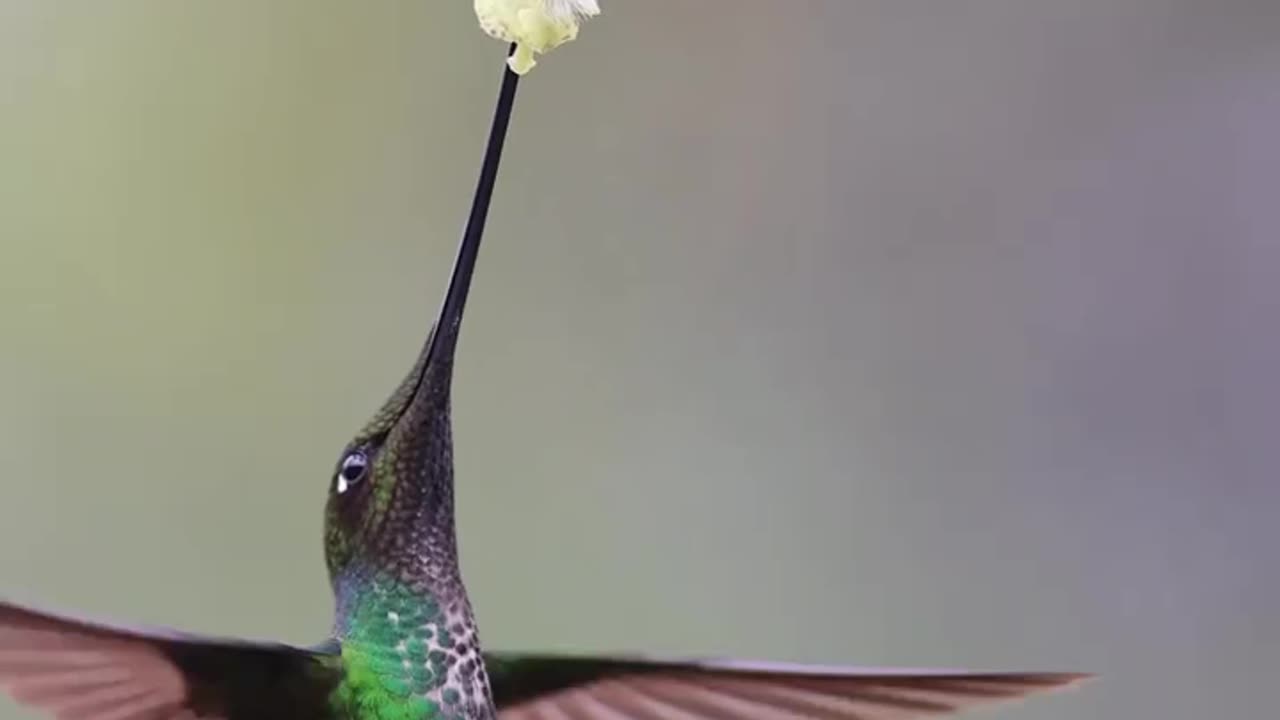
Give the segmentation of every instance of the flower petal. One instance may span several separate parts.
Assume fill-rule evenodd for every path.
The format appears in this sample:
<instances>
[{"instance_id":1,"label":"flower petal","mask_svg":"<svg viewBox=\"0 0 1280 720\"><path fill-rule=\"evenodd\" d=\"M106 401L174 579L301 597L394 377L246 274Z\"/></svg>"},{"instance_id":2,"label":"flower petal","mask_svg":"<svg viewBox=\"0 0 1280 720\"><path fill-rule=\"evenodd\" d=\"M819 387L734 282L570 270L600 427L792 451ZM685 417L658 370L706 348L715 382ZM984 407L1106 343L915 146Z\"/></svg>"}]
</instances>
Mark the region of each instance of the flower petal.
<instances>
[{"instance_id":1,"label":"flower petal","mask_svg":"<svg viewBox=\"0 0 1280 720\"><path fill-rule=\"evenodd\" d=\"M596 0L474 0L475 12L482 30L494 38L516 44L516 50L507 62L513 71L523 75L536 66L536 54L544 54L577 37L581 18L598 15L600 11Z\"/></svg>"}]
</instances>

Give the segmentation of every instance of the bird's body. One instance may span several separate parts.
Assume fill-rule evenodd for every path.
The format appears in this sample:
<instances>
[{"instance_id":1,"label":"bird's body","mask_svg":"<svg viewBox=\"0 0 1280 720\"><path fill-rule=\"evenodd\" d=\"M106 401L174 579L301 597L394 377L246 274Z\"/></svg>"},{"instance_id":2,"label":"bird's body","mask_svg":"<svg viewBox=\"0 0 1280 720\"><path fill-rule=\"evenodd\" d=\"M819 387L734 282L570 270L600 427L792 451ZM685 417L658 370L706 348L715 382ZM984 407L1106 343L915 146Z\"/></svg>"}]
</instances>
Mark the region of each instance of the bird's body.
<instances>
[{"instance_id":1,"label":"bird's body","mask_svg":"<svg viewBox=\"0 0 1280 720\"><path fill-rule=\"evenodd\" d=\"M1064 673L974 673L944 670L899 670L849 667L827 668L733 661L656 659L636 656L571 656L483 653L459 566L454 523L450 397L454 349L517 78L507 71L472 213L442 310L412 370L382 408L342 452L330 480L325 515L325 552L336 607L331 638L311 648L110 625L0 601L0 683L19 701L67 720L162 720L208 718L227 720L512 720L551 718L627 720L729 718L814 718L876 720L943 714L975 704L1069 684L1084 676Z\"/></svg>"}]
</instances>

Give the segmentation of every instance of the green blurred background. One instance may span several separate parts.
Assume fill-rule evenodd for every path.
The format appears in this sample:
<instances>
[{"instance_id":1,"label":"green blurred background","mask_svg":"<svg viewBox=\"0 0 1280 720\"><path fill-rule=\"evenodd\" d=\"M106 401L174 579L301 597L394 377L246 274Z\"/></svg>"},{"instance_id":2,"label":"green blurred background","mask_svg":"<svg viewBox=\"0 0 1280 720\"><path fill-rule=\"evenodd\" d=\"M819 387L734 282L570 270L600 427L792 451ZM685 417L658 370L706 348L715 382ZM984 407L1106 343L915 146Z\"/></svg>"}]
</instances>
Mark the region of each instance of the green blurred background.
<instances>
[{"instance_id":1,"label":"green blurred background","mask_svg":"<svg viewBox=\"0 0 1280 720\"><path fill-rule=\"evenodd\" d=\"M523 85L460 353L455 399L460 533L465 571L489 647L730 654L807 661L1095 670L1105 679L1079 691L973 718L1265 718L1280 664L1278 413L1280 210L1280 7L1272 0L697 1L610 2L577 42L548 57ZM444 286L497 88L503 47L481 35L461 0L5 1L0 6L0 439L6 478L0 509L0 594L130 621L308 642L326 632L331 611L320 546L321 506L335 455L408 367Z\"/></svg>"}]
</instances>

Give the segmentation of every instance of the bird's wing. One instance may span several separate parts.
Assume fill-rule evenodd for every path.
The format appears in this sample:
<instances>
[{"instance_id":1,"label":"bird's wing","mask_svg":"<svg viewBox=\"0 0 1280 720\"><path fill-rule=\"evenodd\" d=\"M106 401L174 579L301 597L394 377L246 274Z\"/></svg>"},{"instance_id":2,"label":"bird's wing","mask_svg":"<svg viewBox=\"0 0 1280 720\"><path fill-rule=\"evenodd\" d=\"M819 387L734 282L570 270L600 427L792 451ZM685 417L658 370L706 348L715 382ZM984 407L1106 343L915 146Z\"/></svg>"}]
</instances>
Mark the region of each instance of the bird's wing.
<instances>
[{"instance_id":1,"label":"bird's wing","mask_svg":"<svg viewBox=\"0 0 1280 720\"><path fill-rule=\"evenodd\" d=\"M953 713L974 706L1074 684L1090 676L1078 673L982 672L943 670L812 666L727 660L666 660L637 657L583 657L495 653L485 655L501 720L538 720L556 718L599 718L603 720L704 720L736 718L754 720L900 720Z\"/></svg>"},{"instance_id":2,"label":"bird's wing","mask_svg":"<svg viewBox=\"0 0 1280 720\"><path fill-rule=\"evenodd\" d=\"M340 678L340 662L324 649L309 650L285 645L191 635L163 629L135 629L45 612L0 600L0 684L16 701L64 720L164 720L206 718L233 720L279 717L322 717L328 692Z\"/></svg>"}]
</instances>

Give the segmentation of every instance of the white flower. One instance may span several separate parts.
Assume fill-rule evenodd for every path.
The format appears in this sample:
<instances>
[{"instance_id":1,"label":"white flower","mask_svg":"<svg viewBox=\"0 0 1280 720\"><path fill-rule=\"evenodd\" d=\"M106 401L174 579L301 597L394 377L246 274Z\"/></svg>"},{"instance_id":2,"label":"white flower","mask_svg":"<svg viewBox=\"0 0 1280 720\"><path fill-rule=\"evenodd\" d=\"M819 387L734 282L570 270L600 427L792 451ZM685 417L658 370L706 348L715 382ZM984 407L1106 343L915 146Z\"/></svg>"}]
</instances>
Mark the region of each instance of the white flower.
<instances>
[{"instance_id":1,"label":"white flower","mask_svg":"<svg viewBox=\"0 0 1280 720\"><path fill-rule=\"evenodd\" d=\"M576 38L581 20L601 13L596 0L474 0L475 11L481 27L489 35L500 40L516 44L516 50L507 62L516 74L526 74L536 63L535 54L544 54L555 48Z\"/></svg>"}]
</instances>

